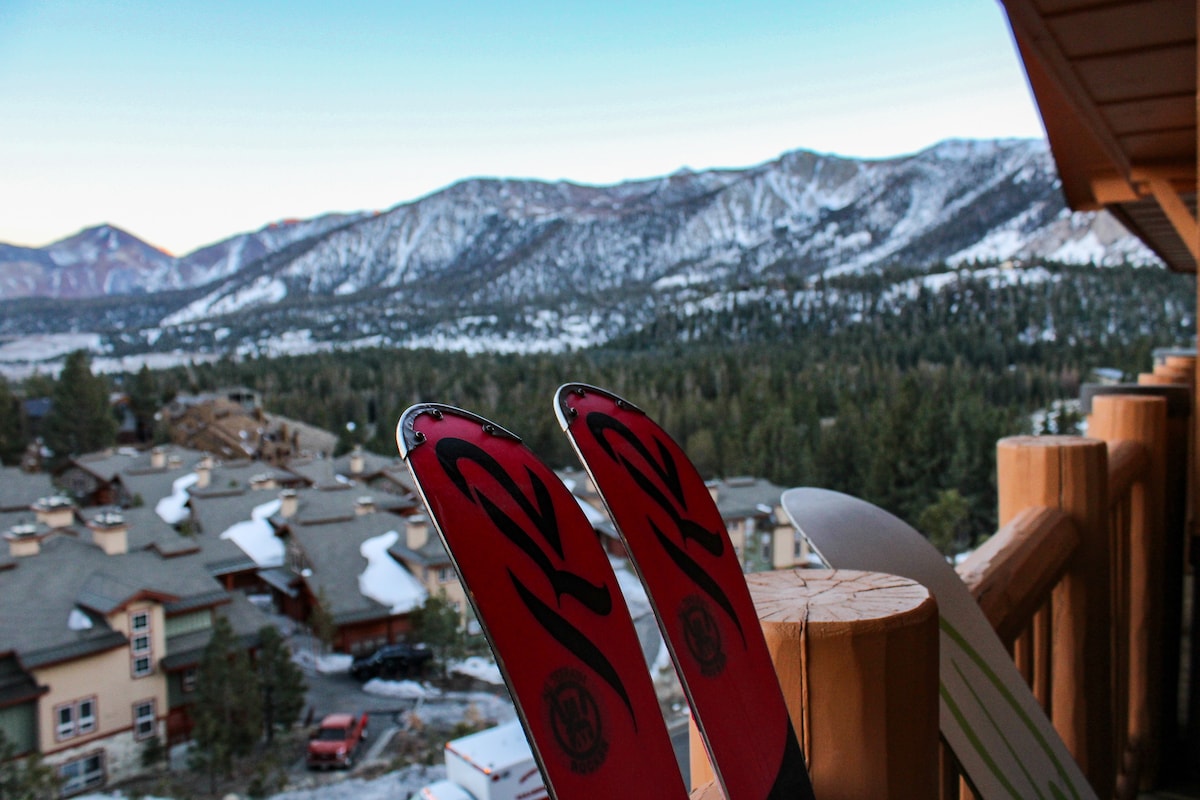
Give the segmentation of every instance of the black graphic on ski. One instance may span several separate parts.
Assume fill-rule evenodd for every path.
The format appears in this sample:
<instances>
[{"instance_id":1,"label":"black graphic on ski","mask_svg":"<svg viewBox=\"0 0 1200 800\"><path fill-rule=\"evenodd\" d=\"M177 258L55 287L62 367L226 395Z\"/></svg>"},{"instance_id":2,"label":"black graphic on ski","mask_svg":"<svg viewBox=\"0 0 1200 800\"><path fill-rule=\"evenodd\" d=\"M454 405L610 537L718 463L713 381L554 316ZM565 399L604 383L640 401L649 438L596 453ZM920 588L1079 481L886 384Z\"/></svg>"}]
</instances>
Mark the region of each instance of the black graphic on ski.
<instances>
[{"instance_id":1,"label":"black graphic on ski","mask_svg":"<svg viewBox=\"0 0 1200 800\"><path fill-rule=\"evenodd\" d=\"M593 797L684 798L686 793L633 624L611 566L587 518L569 490L516 436L480 417L449 406L422 403L405 411L398 425L397 443L496 656L551 796L563 800Z\"/></svg>"},{"instance_id":2,"label":"black graphic on ski","mask_svg":"<svg viewBox=\"0 0 1200 800\"><path fill-rule=\"evenodd\" d=\"M607 391L580 384L566 384L557 391L555 406L558 418L604 501L647 591L674 660L716 774L729 800L762 800L766 798L813 798L811 783L743 574L719 512L704 482L682 450L642 411Z\"/></svg>"}]
</instances>

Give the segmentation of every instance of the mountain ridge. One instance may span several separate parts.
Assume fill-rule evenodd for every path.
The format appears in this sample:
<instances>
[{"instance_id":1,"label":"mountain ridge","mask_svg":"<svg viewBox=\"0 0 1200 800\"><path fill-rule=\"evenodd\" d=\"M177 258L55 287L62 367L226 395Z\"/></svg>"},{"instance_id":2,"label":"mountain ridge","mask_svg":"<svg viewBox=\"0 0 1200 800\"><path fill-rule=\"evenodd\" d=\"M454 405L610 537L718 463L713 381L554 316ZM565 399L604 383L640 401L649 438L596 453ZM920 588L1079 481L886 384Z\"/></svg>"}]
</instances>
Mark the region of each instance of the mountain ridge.
<instances>
[{"instance_id":1,"label":"mountain ridge","mask_svg":"<svg viewBox=\"0 0 1200 800\"><path fill-rule=\"evenodd\" d=\"M1150 264L1155 257L1108 216L1066 210L1049 149L1042 140L947 140L918 153L886 159L856 159L797 149L752 167L693 171L605 186L515 179L471 178L391 209L285 221L233 236L180 258L173 258L110 225L37 249L0 245L0 298L30 297L29 287L59 287L58 299L88 299L93 316L74 325L142 330L143 339L234 334L259 343L285 332L304 331L319 340L371 339L410 345L464 341L483 332L506 339L575 342L572 330L587 330L589 341L602 341L676 304L747 287L899 265L916 266L1011 260ZM61 330L63 321L46 319L45 303L25 303L27 326ZM18 333L16 317L1 333ZM63 283L67 269L81 276ZM137 294L139 304L118 302Z\"/></svg>"}]
</instances>

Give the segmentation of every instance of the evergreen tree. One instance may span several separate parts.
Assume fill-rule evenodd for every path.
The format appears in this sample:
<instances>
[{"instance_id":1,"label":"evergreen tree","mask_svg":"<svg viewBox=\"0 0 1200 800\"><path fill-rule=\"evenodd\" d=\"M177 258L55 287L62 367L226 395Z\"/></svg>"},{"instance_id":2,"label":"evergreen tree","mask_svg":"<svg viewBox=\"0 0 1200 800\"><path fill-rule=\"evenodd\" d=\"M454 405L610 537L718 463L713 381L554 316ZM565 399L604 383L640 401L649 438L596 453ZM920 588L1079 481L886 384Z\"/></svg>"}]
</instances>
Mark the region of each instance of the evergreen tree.
<instances>
[{"instance_id":1,"label":"evergreen tree","mask_svg":"<svg viewBox=\"0 0 1200 800\"><path fill-rule=\"evenodd\" d=\"M329 609L330 602L323 586L319 587L308 618L308 624L313 635L321 646L322 652L326 652L332 646L337 630L336 624Z\"/></svg>"},{"instance_id":2,"label":"evergreen tree","mask_svg":"<svg viewBox=\"0 0 1200 800\"><path fill-rule=\"evenodd\" d=\"M111 446L115 441L117 425L110 403L108 382L102 377L93 375L90 368L90 359L85 351L79 350L68 355L51 397L52 406L43 422L43 434L46 444L58 459L84 454Z\"/></svg>"},{"instance_id":3,"label":"evergreen tree","mask_svg":"<svg viewBox=\"0 0 1200 800\"><path fill-rule=\"evenodd\" d=\"M22 759L17 758L17 747L8 740L2 728L0 728L0 798L7 800L50 800L57 797L60 780L53 768L46 765L42 762L40 754L34 753Z\"/></svg>"},{"instance_id":4,"label":"evergreen tree","mask_svg":"<svg viewBox=\"0 0 1200 800\"><path fill-rule=\"evenodd\" d=\"M290 651L277 629L268 625L260 629L260 648L256 665L257 669L264 729L267 743L272 742L276 728L287 730L296 722L304 706L306 686L302 673L292 660Z\"/></svg>"},{"instance_id":5,"label":"evergreen tree","mask_svg":"<svg viewBox=\"0 0 1200 800\"><path fill-rule=\"evenodd\" d=\"M428 645L444 677L447 672L449 660L461 656L464 648L464 640L459 612L448 599L444 591L440 591L435 595L429 595L422 606L415 609L410 613L411 634L414 639Z\"/></svg>"},{"instance_id":6,"label":"evergreen tree","mask_svg":"<svg viewBox=\"0 0 1200 800\"><path fill-rule=\"evenodd\" d=\"M144 363L142 367L133 379L128 393L131 411L134 417L137 428L137 438L139 442L149 442L154 438L155 430L155 416L159 410L159 400L155 377Z\"/></svg>"},{"instance_id":7,"label":"evergreen tree","mask_svg":"<svg viewBox=\"0 0 1200 800\"><path fill-rule=\"evenodd\" d=\"M24 427L22 422L20 401L11 391L6 380L0 375L0 463L11 465L18 464L26 444Z\"/></svg>"},{"instance_id":8,"label":"evergreen tree","mask_svg":"<svg viewBox=\"0 0 1200 800\"><path fill-rule=\"evenodd\" d=\"M218 615L213 628L212 636L203 653L197 669L196 698L193 710L192 748L190 752L191 768L209 775L210 791L215 792L217 773L231 774L235 758L246 755L260 738L263 724L258 683L245 651L240 645L228 620Z\"/></svg>"},{"instance_id":9,"label":"evergreen tree","mask_svg":"<svg viewBox=\"0 0 1200 800\"><path fill-rule=\"evenodd\" d=\"M939 492L935 501L924 509L917 518L915 527L944 555L949 556L957 555L963 545L970 517L970 509L966 500L956 489L948 489Z\"/></svg>"}]
</instances>

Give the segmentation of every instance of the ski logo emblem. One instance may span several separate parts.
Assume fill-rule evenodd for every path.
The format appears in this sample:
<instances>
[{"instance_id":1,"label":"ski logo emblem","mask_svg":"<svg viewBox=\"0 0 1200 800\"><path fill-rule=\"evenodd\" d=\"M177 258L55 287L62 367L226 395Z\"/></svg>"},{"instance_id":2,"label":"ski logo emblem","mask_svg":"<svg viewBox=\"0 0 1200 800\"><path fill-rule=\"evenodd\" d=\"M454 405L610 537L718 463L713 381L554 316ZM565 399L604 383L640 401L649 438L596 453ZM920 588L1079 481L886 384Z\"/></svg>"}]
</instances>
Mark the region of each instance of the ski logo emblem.
<instances>
[{"instance_id":1,"label":"ski logo emblem","mask_svg":"<svg viewBox=\"0 0 1200 800\"><path fill-rule=\"evenodd\" d=\"M657 458L637 435L620 421L602 412L593 411L586 414L585 421L589 431L606 454L621 466L635 483L670 519L683 546L678 544L660 528L651 517L647 521L658 543L677 567L726 614L739 632L744 646L746 642L741 623L726 593L703 566L686 549L689 544L694 544L714 558L719 558L724 552L724 537L685 516L686 504L677 464L670 451L663 442L655 440ZM693 594L679 611L686 632L688 648L702 668L702 674L712 677L724 670L725 659L719 634L709 606L702 596ZM619 453L610 436L627 444L646 464L658 481L646 474L624 453Z\"/></svg>"},{"instance_id":2,"label":"ski logo emblem","mask_svg":"<svg viewBox=\"0 0 1200 800\"><path fill-rule=\"evenodd\" d=\"M543 697L549 716L549 726L559 747L570 759L572 768L576 773L587 774L598 768L607 757L608 743L604 736L603 726L598 703L587 685L587 676L578 670L570 668L562 668L551 675L546 685Z\"/></svg>"},{"instance_id":3,"label":"ski logo emblem","mask_svg":"<svg viewBox=\"0 0 1200 800\"><path fill-rule=\"evenodd\" d=\"M535 496L531 501L512 478L487 451L467 440L446 438L437 442L438 463L463 496L482 509L498 530L520 549L544 575L554 591L554 607L561 603L565 594L595 614L606 616L612 612L612 596L604 584L596 585L570 571L554 566L550 557L529 532L502 510L499 505L478 488L470 486L462 472L461 461L471 462L487 472L532 521L541 538L561 561L565 558L562 539L558 532L558 519L546 484L532 469L526 468ZM509 578L529 613L560 644L572 652L615 691L634 717L634 708L616 669L600 649L564 616L525 585L509 570Z\"/></svg>"},{"instance_id":4,"label":"ski logo emblem","mask_svg":"<svg viewBox=\"0 0 1200 800\"><path fill-rule=\"evenodd\" d=\"M710 609L710 605L699 595L694 594L685 599L679 610L679 620L684 633L686 646L699 666L702 674L706 677L715 677L723 671L727 660L722 645L720 631Z\"/></svg>"}]
</instances>

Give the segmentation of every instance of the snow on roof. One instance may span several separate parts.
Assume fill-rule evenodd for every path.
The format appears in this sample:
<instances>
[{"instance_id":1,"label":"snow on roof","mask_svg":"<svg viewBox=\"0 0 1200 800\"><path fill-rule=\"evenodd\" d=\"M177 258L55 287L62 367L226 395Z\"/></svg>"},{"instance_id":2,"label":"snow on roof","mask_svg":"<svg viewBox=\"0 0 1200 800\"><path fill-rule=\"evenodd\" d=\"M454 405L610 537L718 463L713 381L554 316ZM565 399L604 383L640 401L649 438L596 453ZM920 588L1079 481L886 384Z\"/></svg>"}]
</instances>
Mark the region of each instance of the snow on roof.
<instances>
[{"instance_id":1,"label":"snow on roof","mask_svg":"<svg viewBox=\"0 0 1200 800\"><path fill-rule=\"evenodd\" d=\"M454 753L478 768L492 770L499 769L533 758L525 733L518 720L514 719L489 729L454 740L446 744L447 751Z\"/></svg>"},{"instance_id":2,"label":"snow on roof","mask_svg":"<svg viewBox=\"0 0 1200 800\"><path fill-rule=\"evenodd\" d=\"M396 531L390 531L381 535L368 539L361 544L360 553L368 562L368 567L358 576L359 590L363 595L391 608L393 614L404 613L423 604L428 594L419 582L388 553L388 549L400 538Z\"/></svg>"},{"instance_id":3,"label":"snow on roof","mask_svg":"<svg viewBox=\"0 0 1200 800\"><path fill-rule=\"evenodd\" d=\"M170 496L160 499L155 507L156 514L168 524L175 525L187 518L188 513L185 507L189 497L187 489L196 483L199 477L196 473L190 473L175 480L172 485L173 492Z\"/></svg>"},{"instance_id":4,"label":"snow on roof","mask_svg":"<svg viewBox=\"0 0 1200 800\"><path fill-rule=\"evenodd\" d=\"M237 523L221 534L220 538L231 540L253 560L257 566L266 568L283 566L284 562L285 550L283 542L275 536L273 529L267 520L281 508L281 499L276 499L254 508L251 513L251 520Z\"/></svg>"},{"instance_id":5,"label":"snow on roof","mask_svg":"<svg viewBox=\"0 0 1200 800\"><path fill-rule=\"evenodd\" d=\"M78 608L72 608L68 616L67 625L69 630L78 631L90 630L94 627L94 623L88 615Z\"/></svg>"}]
</instances>

